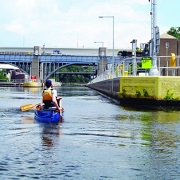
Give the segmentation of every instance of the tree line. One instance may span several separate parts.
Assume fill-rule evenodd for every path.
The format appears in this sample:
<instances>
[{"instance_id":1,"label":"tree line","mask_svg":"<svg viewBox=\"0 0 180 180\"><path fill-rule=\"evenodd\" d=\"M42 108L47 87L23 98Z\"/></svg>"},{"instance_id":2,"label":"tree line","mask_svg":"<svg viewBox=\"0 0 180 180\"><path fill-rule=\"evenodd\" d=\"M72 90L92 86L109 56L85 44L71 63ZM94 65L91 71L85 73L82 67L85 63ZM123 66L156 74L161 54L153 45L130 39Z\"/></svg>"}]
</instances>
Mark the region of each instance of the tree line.
<instances>
[{"instance_id":1,"label":"tree line","mask_svg":"<svg viewBox=\"0 0 180 180\"><path fill-rule=\"evenodd\" d=\"M180 40L180 27L171 27L170 30L167 31L167 34L171 35L179 40Z\"/></svg>"},{"instance_id":2,"label":"tree line","mask_svg":"<svg viewBox=\"0 0 180 180\"><path fill-rule=\"evenodd\" d=\"M91 75L87 75L73 74L59 74L57 78L56 76L56 81L58 81L58 79L63 83L71 83L84 84L88 83L91 79ZM83 66L71 65L73 66L68 66L61 69L59 72L73 72L71 73L76 72L92 72L92 67L88 66Z\"/></svg>"}]
</instances>

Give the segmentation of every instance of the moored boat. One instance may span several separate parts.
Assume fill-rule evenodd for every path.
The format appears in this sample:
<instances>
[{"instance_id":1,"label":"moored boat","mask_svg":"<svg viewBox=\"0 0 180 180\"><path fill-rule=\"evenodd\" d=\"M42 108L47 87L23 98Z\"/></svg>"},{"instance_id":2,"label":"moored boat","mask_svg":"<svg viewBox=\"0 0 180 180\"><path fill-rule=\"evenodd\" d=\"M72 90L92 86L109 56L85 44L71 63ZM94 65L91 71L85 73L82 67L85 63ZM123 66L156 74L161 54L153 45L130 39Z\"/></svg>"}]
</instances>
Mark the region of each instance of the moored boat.
<instances>
[{"instance_id":1,"label":"moored boat","mask_svg":"<svg viewBox=\"0 0 180 180\"><path fill-rule=\"evenodd\" d=\"M37 81L36 75L32 75L34 76L30 76L30 78L26 79L27 80L23 83L23 87L41 87L42 85L42 84L38 79Z\"/></svg>"},{"instance_id":2,"label":"moored boat","mask_svg":"<svg viewBox=\"0 0 180 180\"><path fill-rule=\"evenodd\" d=\"M56 123L60 122L61 118L60 112L58 112L54 110L36 110L35 113L35 120L39 121L37 122L48 123Z\"/></svg>"},{"instance_id":3,"label":"moored boat","mask_svg":"<svg viewBox=\"0 0 180 180\"><path fill-rule=\"evenodd\" d=\"M23 87L41 87L43 85L41 83L37 82L33 82L29 81L31 82L25 82L23 83Z\"/></svg>"}]
</instances>

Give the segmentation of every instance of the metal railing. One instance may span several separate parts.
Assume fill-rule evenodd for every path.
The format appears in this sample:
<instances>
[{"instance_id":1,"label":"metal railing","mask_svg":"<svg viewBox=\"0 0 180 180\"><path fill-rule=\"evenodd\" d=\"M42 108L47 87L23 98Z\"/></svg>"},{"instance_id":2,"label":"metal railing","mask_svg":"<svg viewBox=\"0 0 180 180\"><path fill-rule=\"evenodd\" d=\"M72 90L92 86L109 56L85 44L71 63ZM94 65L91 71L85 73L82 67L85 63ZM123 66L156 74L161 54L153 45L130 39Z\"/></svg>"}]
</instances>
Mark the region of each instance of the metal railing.
<instances>
[{"instance_id":1,"label":"metal railing","mask_svg":"<svg viewBox=\"0 0 180 180\"><path fill-rule=\"evenodd\" d=\"M16 84L23 84L25 81L25 79L10 79L12 80L6 79L0 79L0 83L3 84L11 84L9 83Z\"/></svg>"},{"instance_id":2,"label":"metal railing","mask_svg":"<svg viewBox=\"0 0 180 180\"><path fill-rule=\"evenodd\" d=\"M137 57L136 60L136 67L135 71L136 71L134 74L133 63L133 58L126 58L122 59L119 63L114 66L114 69L112 69L112 63L109 67L109 68L104 71L89 83L93 83L105 80L119 77L124 76L134 76L135 73L135 75L136 76L150 76L149 71L151 70L147 68L147 69L141 67L141 66L138 65L141 64L142 58ZM171 61L172 56L157 56L157 69L159 73L158 76L180 76L180 56L175 56L174 64L172 66L172 59Z\"/></svg>"}]
</instances>

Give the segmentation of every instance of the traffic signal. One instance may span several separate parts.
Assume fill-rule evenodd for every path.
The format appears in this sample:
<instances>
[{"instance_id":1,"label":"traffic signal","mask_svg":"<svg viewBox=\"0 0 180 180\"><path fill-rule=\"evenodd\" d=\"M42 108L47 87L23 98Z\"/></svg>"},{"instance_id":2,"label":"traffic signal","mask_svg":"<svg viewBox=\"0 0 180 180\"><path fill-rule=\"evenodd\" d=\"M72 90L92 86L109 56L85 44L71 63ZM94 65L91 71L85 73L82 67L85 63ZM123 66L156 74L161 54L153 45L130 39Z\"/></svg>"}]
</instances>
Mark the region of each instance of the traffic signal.
<instances>
[{"instance_id":1,"label":"traffic signal","mask_svg":"<svg viewBox=\"0 0 180 180\"><path fill-rule=\"evenodd\" d=\"M170 62L170 67L175 67L176 65L176 58L174 53L171 53Z\"/></svg>"}]
</instances>

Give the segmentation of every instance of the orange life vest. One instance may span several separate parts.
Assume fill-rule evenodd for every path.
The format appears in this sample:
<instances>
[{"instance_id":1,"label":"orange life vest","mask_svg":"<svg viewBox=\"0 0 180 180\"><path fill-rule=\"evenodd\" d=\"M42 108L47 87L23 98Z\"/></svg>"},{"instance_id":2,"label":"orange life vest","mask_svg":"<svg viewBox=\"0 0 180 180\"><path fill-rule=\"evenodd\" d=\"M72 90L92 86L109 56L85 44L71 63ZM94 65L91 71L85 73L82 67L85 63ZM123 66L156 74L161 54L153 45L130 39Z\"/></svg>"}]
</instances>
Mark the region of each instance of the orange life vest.
<instances>
[{"instance_id":1,"label":"orange life vest","mask_svg":"<svg viewBox=\"0 0 180 180\"><path fill-rule=\"evenodd\" d=\"M42 94L43 98L43 101L52 101L52 90L50 89L46 90L44 90Z\"/></svg>"},{"instance_id":2,"label":"orange life vest","mask_svg":"<svg viewBox=\"0 0 180 180\"><path fill-rule=\"evenodd\" d=\"M54 105L54 103L52 101L52 89L48 89L46 90L47 89L43 90L42 95L42 97L44 105L44 109L49 109L49 107L53 107Z\"/></svg>"}]
</instances>

